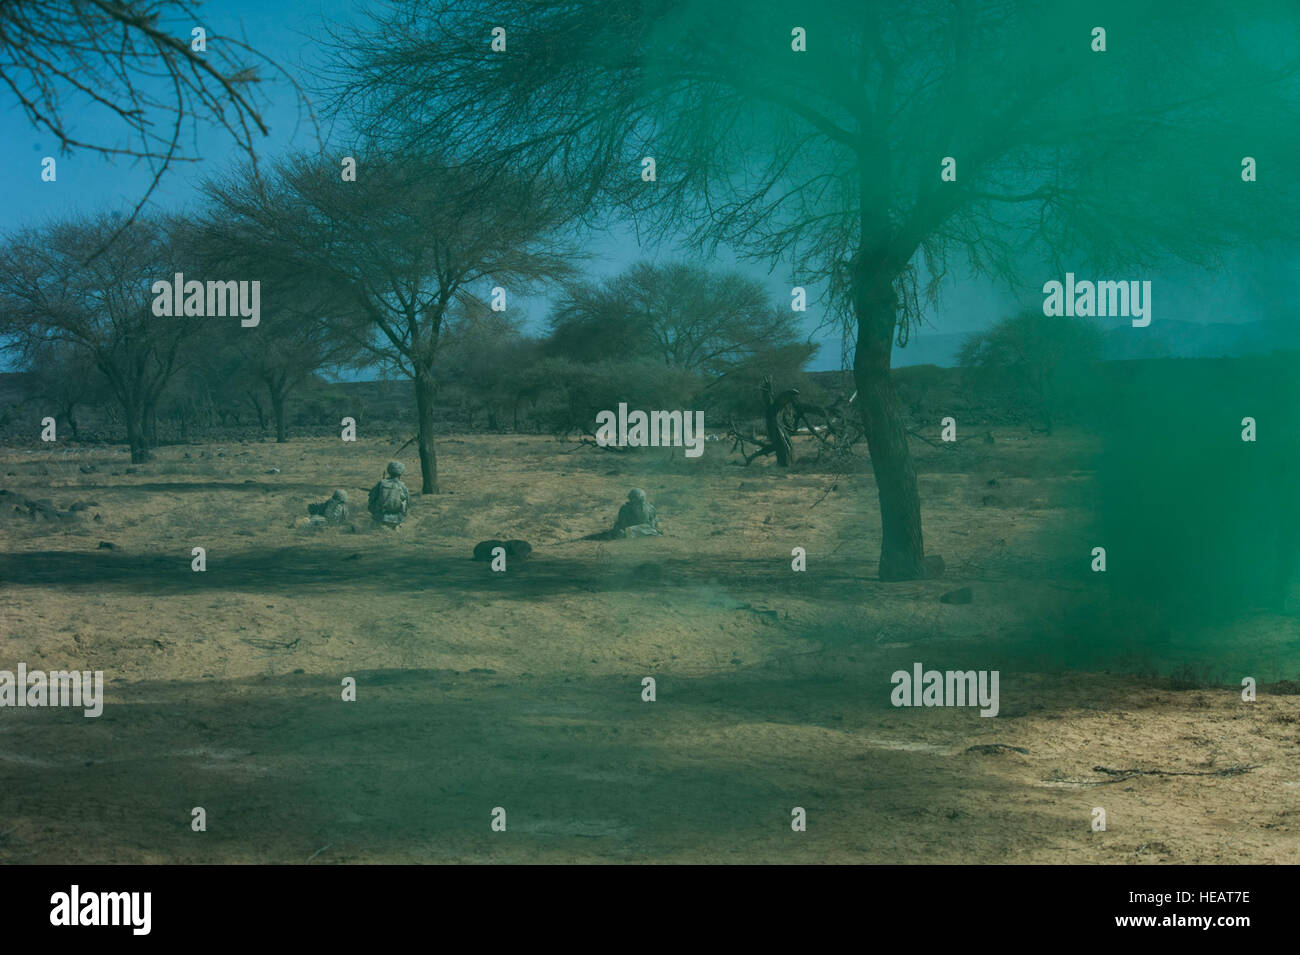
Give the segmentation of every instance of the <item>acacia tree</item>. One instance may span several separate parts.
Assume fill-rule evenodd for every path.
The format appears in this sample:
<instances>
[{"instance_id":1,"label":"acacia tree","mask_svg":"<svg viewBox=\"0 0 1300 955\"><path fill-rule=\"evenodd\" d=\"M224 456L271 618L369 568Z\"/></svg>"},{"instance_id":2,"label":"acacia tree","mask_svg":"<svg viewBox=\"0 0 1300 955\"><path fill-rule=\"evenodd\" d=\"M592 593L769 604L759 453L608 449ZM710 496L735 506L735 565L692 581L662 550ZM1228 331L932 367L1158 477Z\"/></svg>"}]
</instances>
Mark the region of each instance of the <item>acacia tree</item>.
<instances>
[{"instance_id":1,"label":"acacia tree","mask_svg":"<svg viewBox=\"0 0 1300 955\"><path fill-rule=\"evenodd\" d=\"M482 302L470 301L454 309L444 326L442 351L443 381L455 385L472 425L476 410L485 411L488 430L497 431L503 427L508 415L510 425L517 431L520 425L521 405L534 393L534 385L520 372L539 358L539 342L524 334L522 317L509 311L494 311Z\"/></svg>"},{"instance_id":2,"label":"acacia tree","mask_svg":"<svg viewBox=\"0 0 1300 955\"><path fill-rule=\"evenodd\" d=\"M185 437L190 437L189 423L197 424L202 428L215 424L241 426L245 416L256 416L260 431L265 432L270 418L269 406L262 383L250 374L246 359L234 330L209 323L197 344L201 348L202 360L189 362L175 388L186 396L177 405ZM240 329L246 337L249 331Z\"/></svg>"},{"instance_id":3,"label":"acacia tree","mask_svg":"<svg viewBox=\"0 0 1300 955\"><path fill-rule=\"evenodd\" d=\"M570 286L550 316L552 346L557 352L574 356L599 346L623 351L601 357L626 358L631 350L660 360L665 366L702 372L712 377L722 377L764 352L796 343L799 339L799 313L773 306L764 285L737 272L711 272L697 265L639 263L600 284L583 283Z\"/></svg>"},{"instance_id":4,"label":"acacia tree","mask_svg":"<svg viewBox=\"0 0 1300 955\"><path fill-rule=\"evenodd\" d=\"M359 124L396 149L434 137L492 164L508 160L559 178L583 201L629 216L656 233L789 265L799 285L820 289L851 329L857 397L880 497L882 579L919 578L924 554L916 473L890 373L891 358L951 264L1029 287L1085 263L1123 277L1174 256L1204 264L1239 243L1296 235L1296 184L1280 174L1250 185L1241 182L1241 157L1264 155L1279 163L1297 154L1297 58L1283 38L1295 36L1299 12L1278 0L1228 10L1141 0L1104 0L1083 10L1019 0L830 0L796 9L785 3L747 3L743 16L714 0L579 0L553 5L524 0L423 0L342 39L337 83ZM490 50L489 25L507 28L507 49ZM656 159L657 180L641 179L645 156ZM1097 24L1107 30L1107 52L1098 51Z\"/></svg>"},{"instance_id":5,"label":"acacia tree","mask_svg":"<svg viewBox=\"0 0 1300 955\"><path fill-rule=\"evenodd\" d=\"M639 263L600 284L581 283L570 286L550 315L551 330L545 346L551 353L587 361L608 360L625 362L636 356L658 362L665 367L699 374L701 386L693 400L707 409L751 417L760 408L772 436L781 407L773 412L770 378L777 373L788 382L816 352L816 346L800 340L800 315L787 306L774 306L763 284L734 271L712 272L698 265ZM780 465L789 466L794 459L788 438L778 441L774 436L765 450L776 454Z\"/></svg>"},{"instance_id":6,"label":"acacia tree","mask_svg":"<svg viewBox=\"0 0 1300 955\"><path fill-rule=\"evenodd\" d=\"M318 372L347 362L354 352L350 344L337 338L331 327L328 311L310 309L310 298L292 299L287 303L282 301L263 311L259 325L254 329L244 329L236 325L217 328L220 339L212 342L216 354L224 359L224 390L236 389L248 402L263 429L270 423L274 429L277 444L288 442L288 414L290 397L315 378ZM276 286L277 291L286 292L294 287L291 282Z\"/></svg>"},{"instance_id":7,"label":"acacia tree","mask_svg":"<svg viewBox=\"0 0 1300 955\"><path fill-rule=\"evenodd\" d=\"M265 389L269 398L277 443L287 443L287 403L290 394L315 377L317 371L340 360L351 351L346 344L331 339L325 320L307 316L296 322L293 313L287 313L273 327L276 333L267 337L266 347L253 348L248 344L240 346L250 370Z\"/></svg>"},{"instance_id":8,"label":"acacia tree","mask_svg":"<svg viewBox=\"0 0 1300 955\"><path fill-rule=\"evenodd\" d=\"M80 438L77 410L94 402L102 388L102 382L97 376L94 364L87 350L62 342L50 341L31 348L27 356L26 366L29 377L27 388L32 396L50 403L55 413L69 428L73 439Z\"/></svg>"},{"instance_id":9,"label":"acacia tree","mask_svg":"<svg viewBox=\"0 0 1300 955\"><path fill-rule=\"evenodd\" d=\"M176 258L172 243L178 227L139 217L125 227L113 216L74 220L16 234L0 248L0 329L22 362L30 362L46 349L61 344L81 352L104 377L123 414L132 461L138 463L149 459L156 407L170 380L183 364L183 345L200 326L193 320L155 317L151 309L153 281L172 275Z\"/></svg>"},{"instance_id":10,"label":"acacia tree","mask_svg":"<svg viewBox=\"0 0 1300 955\"><path fill-rule=\"evenodd\" d=\"M263 428L268 418L274 423L277 444L288 441L287 417L289 396L315 377L320 370L345 364L356 355L354 347L334 333L343 305L334 299L328 286L317 281L312 273L292 268L265 255L265 237L250 230L248 220L227 221L217 212L195 229L196 237L189 262L207 273L256 277L273 295L265 304L257 328L245 329L237 325L216 326L214 349L228 358Z\"/></svg>"},{"instance_id":11,"label":"acacia tree","mask_svg":"<svg viewBox=\"0 0 1300 955\"><path fill-rule=\"evenodd\" d=\"M1031 310L1002 320L988 330L970 335L963 342L956 359L962 368L981 369L1010 385L1038 414L1046 431L1050 433L1060 412L1064 391L1077 386L1102 356L1104 341L1102 329L1088 318L1044 316L1041 310Z\"/></svg>"},{"instance_id":12,"label":"acacia tree","mask_svg":"<svg viewBox=\"0 0 1300 955\"><path fill-rule=\"evenodd\" d=\"M331 300L330 333L354 348L359 360L408 376L414 385L423 494L438 493L435 435L436 368L444 323L454 302L482 297L498 286L509 296L525 292L539 281L568 278L574 252L553 234L572 214L556 189L499 175L484 180L446 156L414 151L402 156L358 156L356 181L344 181L336 164L300 155L283 161L267 179L237 174L207 187L219 216L280 284L268 289L265 298L288 297L304 278L317 284L317 294Z\"/></svg>"},{"instance_id":13,"label":"acacia tree","mask_svg":"<svg viewBox=\"0 0 1300 955\"><path fill-rule=\"evenodd\" d=\"M154 176L132 213L119 223L119 229L134 219L172 163L196 160L186 143L203 123L223 128L247 155L254 157L254 136L267 134L258 87L266 72L288 77L281 68L240 39L207 31L208 20L190 0L6 0L0 4L0 96L7 95L33 128L54 135L63 154L85 151L108 156L123 156L148 163ZM191 31L198 26L205 31L201 50Z\"/></svg>"}]
</instances>

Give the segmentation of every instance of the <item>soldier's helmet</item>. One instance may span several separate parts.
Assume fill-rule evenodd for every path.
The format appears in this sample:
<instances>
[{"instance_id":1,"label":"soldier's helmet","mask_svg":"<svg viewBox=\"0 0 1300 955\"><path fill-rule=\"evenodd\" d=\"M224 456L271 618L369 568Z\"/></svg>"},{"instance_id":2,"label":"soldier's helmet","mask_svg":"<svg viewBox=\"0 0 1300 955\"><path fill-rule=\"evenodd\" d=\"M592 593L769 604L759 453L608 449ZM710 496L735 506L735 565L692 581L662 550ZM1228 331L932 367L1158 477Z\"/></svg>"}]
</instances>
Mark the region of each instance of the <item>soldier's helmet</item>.
<instances>
[{"instance_id":1,"label":"soldier's helmet","mask_svg":"<svg viewBox=\"0 0 1300 955\"><path fill-rule=\"evenodd\" d=\"M628 501L635 503L644 503L646 499L646 495L644 490L634 488L628 492Z\"/></svg>"},{"instance_id":2,"label":"soldier's helmet","mask_svg":"<svg viewBox=\"0 0 1300 955\"><path fill-rule=\"evenodd\" d=\"M387 473L392 477L398 477L404 473L405 467L400 461L390 461L387 466Z\"/></svg>"},{"instance_id":3,"label":"soldier's helmet","mask_svg":"<svg viewBox=\"0 0 1300 955\"><path fill-rule=\"evenodd\" d=\"M347 491L340 489L336 489L332 496L332 499L339 502L346 503L348 499Z\"/></svg>"}]
</instances>

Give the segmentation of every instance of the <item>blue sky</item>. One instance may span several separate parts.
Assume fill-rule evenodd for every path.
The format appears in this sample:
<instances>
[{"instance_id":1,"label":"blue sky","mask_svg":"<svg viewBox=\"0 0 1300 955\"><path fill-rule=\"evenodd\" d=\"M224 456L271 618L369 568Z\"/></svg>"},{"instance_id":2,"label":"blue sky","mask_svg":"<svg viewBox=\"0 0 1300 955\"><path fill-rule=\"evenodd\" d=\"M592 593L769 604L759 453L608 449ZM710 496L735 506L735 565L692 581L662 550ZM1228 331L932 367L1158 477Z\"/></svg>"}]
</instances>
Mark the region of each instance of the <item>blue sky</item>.
<instances>
[{"instance_id":1,"label":"blue sky","mask_svg":"<svg viewBox=\"0 0 1300 955\"><path fill-rule=\"evenodd\" d=\"M140 164L86 152L57 156L53 138L32 129L9 94L0 90L0 140L8 147L0 151L0 177L5 184L5 200L0 210L0 232L68 215L131 208L147 188L151 172ZM368 4L339 1L228 0L206 7L200 24L212 33L240 36L308 84L311 66L328 54L322 40L325 24L360 20ZM1200 322L1245 321L1276 316L1263 313L1264 305L1300 295L1300 284L1286 259L1253 257L1216 273L1186 270L1155 279L1154 315ZM921 335L963 333L982 328L1026 304L1037 306L1042 297L1031 294L1019 301L1010 292L954 271L943 287L941 306L927 315ZM191 151L204 157L202 162L171 168L150 207L175 211L195 202L197 183L243 157L223 130L207 129L199 131ZM272 132L256 142L260 156L271 157L289 149L314 149L319 136L328 140L327 131L313 128L290 86L281 82L267 90L272 103L264 115ZM590 271L596 275L616 273L638 259L669 259L683 257L679 250L640 248L630 230L592 238ZM737 263L724 253L713 265L734 267L768 284L775 301L789 301L792 276L783 268L771 274L753 263ZM830 331L813 336L822 346L813 368L838 368L841 360L838 332ZM537 330L548 306L544 299L517 302L527 312L529 327ZM85 137L112 137L119 132L81 120L73 121L73 131ZM41 159L48 154L58 157L58 178L54 184L40 181ZM822 317L812 305L805 322L810 336Z\"/></svg>"}]
</instances>

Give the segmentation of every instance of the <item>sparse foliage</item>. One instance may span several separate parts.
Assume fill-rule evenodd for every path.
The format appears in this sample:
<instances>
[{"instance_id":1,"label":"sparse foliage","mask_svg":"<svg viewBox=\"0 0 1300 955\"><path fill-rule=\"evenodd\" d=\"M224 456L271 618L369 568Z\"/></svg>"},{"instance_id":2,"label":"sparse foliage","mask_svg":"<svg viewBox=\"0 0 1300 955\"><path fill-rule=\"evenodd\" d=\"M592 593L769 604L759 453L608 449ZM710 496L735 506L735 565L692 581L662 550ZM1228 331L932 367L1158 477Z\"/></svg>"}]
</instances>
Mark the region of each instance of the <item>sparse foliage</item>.
<instances>
[{"instance_id":1,"label":"sparse foliage","mask_svg":"<svg viewBox=\"0 0 1300 955\"><path fill-rule=\"evenodd\" d=\"M243 243L279 274L310 276L332 303L331 334L350 345L359 359L411 378L415 389L423 494L438 492L434 444L436 371L444 324L454 303L481 300L495 284L520 294L542 280L569 278L577 250L553 238L555 228L569 219L565 199L558 189L497 175L486 181L448 156L426 153L408 156L372 155L358 159L364 174L355 182L343 182L330 162L299 155L280 164L267 182L237 175L208 187L219 216L241 231Z\"/></svg>"},{"instance_id":2,"label":"sparse foliage","mask_svg":"<svg viewBox=\"0 0 1300 955\"><path fill-rule=\"evenodd\" d=\"M80 150L146 161L153 173L152 184L120 226L128 224L146 203L170 164L198 159L187 142L200 124L214 124L226 130L251 159L256 135L267 135L258 89L264 71L286 76L275 63L238 38L208 33L205 51L192 49L191 29L205 22L197 4L181 0L8 0L0 5L0 89L8 92L33 128L53 136L62 155Z\"/></svg>"},{"instance_id":3,"label":"sparse foliage","mask_svg":"<svg viewBox=\"0 0 1300 955\"><path fill-rule=\"evenodd\" d=\"M1070 317L1050 317L1031 310L1003 320L988 330L971 335L962 343L957 362L962 368L979 369L1006 386L1020 403L1032 406L1040 418L1044 429L1050 432L1061 412L1069 390L1077 389L1102 354L1103 336L1100 327L1090 320Z\"/></svg>"},{"instance_id":4,"label":"sparse foliage","mask_svg":"<svg viewBox=\"0 0 1300 955\"><path fill-rule=\"evenodd\" d=\"M148 459L157 405L174 373L182 366L182 344L197 331L197 323L183 319L159 319L151 314L150 284L161 275L171 275L175 263L173 241L182 228L142 217L123 229L112 216L62 222L42 230L29 230L13 236L0 249L0 328L23 363L29 363L45 349L60 343L74 348L103 374L123 414L133 462Z\"/></svg>"},{"instance_id":5,"label":"sparse foliage","mask_svg":"<svg viewBox=\"0 0 1300 955\"><path fill-rule=\"evenodd\" d=\"M834 0L799 10L808 52L791 53L788 4L748 4L743 15L712 0L579 0L557 5L518 0L426 0L341 39L338 83L351 116L378 139L400 150L435 138L491 166L508 161L566 182L596 217L610 212L653 234L712 248L724 243L746 255L797 270L801 284L826 288L831 310L853 328L857 398L881 500L881 578L922 578L924 553L916 473L890 372L893 343L902 341L951 264L1016 283L1069 262L1129 271L1175 257L1205 263L1223 249L1296 234L1300 200L1294 177L1244 196L1220 144L1245 141L1279 156L1300 153L1297 55L1284 43L1256 43L1262 10L1112 0L1090 6L1085 19L1067 5L1014 3L1007 0L895 0L883 3ZM1095 55L1089 47L1089 26L1101 21L1132 50L1159 51L1160 69L1153 73L1150 56ZM510 23L510 53L483 55L480 24ZM657 158L658 180L648 185L633 170L646 154ZM1266 1L1277 22L1295 23L1295 9ZM940 179L940 159L958 156L956 180Z\"/></svg>"}]
</instances>

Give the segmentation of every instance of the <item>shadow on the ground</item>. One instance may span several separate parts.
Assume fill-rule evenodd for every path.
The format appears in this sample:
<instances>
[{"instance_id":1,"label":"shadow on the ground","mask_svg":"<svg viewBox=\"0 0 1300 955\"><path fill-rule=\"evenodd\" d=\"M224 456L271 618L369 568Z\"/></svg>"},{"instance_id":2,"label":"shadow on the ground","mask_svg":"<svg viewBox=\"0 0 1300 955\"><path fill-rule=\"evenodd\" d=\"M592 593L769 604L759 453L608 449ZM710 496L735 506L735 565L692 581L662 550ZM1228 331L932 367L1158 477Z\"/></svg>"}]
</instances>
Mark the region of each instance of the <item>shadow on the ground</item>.
<instances>
[{"instance_id":1,"label":"shadow on the ground","mask_svg":"<svg viewBox=\"0 0 1300 955\"><path fill-rule=\"evenodd\" d=\"M596 557L540 555L513 564L504 572L493 572L489 564L442 551L418 557L408 553L390 555L360 544L353 553L340 548L284 547L231 552L208 550L206 572L192 572L188 543L171 556L128 553L119 550L47 551L0 554L0 581L20 585L92 586L101 592L172 594L254 589L267 594L301 593L346 586L360 595L436 590L524 600L555 594L593 592L665 592L704 585L743 589L764 587L781 594L798 593L823 599L860 600L863 587L886 591L891 588L912 595L917 587L943 587L941 582L916 581L905 584L883 584L869 578L875 567L872 563L844 564L844 570L792 575L783 559L770 557L690 559L645 555L645 559L602 561Z\"/></svg>"},{"instance_id":2,"label":"shadow on the ground","mask_svg":"<svg viewBox=\"0 0 1300 955\"><path fill-rule=\"evenodd\" d=\"M38 492L44 496L61 495L86 491L132 492L145 491L171 493L188 493L222 491L248 491L269 492L296 489L302 489L317 493L327 485L318 482L297 482L285 481L263 482L250 479L243 481L203 481L99 484L81 483L37 488L27 495L34 497Z\"/></svg>"},{"instance_id":3,"label":"shadow on the ground","mask_svg":"<svg viewBox=\"0 0 1300 955\"><path fill-rule=\"evenodd\" d=\"M966 827L990 825L955 807L961 790L1001 791L1006 784L947 754L870 748L842 727L860 721L861 688L839 676L754 672L741 682L729 674L664 678L657 703L642 703L639 677L610 677L557 687L555 679L503 682L495 675L422 670L355 672L358 702L342 703L338 681L308 675L218 683L151 683L117 689L97 721L68 710L24 710L0 745L0 818L14 829L0 847L0 861L304 862L325 845L318 861L682 861L819 861L830 856L893 863L931 856ZM805 807L811 821L805 834L790 831L791 807ZM190 831L191 809L206 810L207 832ZM491 831L494 808L507 812L507 832ZM810 731L830 743L811 750L802 742ZM751 731L758 726L776 728L760 738Z\"/></svg>"}]
</instances>

